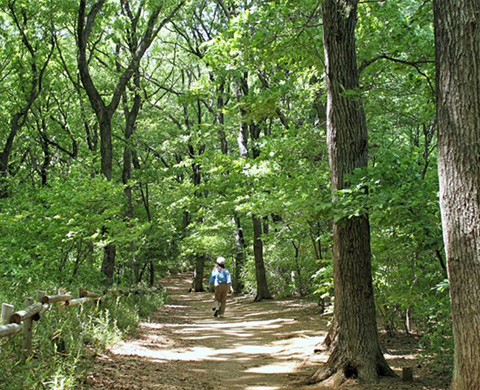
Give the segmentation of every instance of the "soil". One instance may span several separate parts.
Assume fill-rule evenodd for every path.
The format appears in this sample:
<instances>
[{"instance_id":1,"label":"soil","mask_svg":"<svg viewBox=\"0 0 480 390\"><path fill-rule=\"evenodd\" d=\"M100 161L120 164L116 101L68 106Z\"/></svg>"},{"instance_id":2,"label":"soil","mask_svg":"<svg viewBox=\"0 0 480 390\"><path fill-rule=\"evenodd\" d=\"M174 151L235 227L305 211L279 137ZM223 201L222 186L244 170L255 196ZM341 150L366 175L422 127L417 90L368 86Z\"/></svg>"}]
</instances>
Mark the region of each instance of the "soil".
<instances>
[{"instance_id":1,"label":"soil","mask_svg":"<svg viewBox=\"0 0 480 390\"><path fill-rule=\"evenodd\" d=\"M221 390L272 390L283 389L312 390L323 389L318 385L307 386L302 383L329 358L327 352L320 346L328 328L327 320L320 314L319 308L315 303L299 299L271 300L255 303L247 296L229 297L224 318L214 318L212 310L212 293L188 293L192 275L181 274L162 281L162 285L170 292L170 301L150 318L149 322L142 322L137 337L112 346L107 355L98 355L81 388L95 390L106 389L129 390ZM388 352L385 356L400 377L383 379L374 385L362 385L354 382L346 384L342 387L351 390L446 390L448 377L439 377L430 372L424 360L420 361L416 340L412 335L382 340ZM414 381L409 383L401 382L402 367L412 367L414 371Z\"/></svg>"}]
</instances>

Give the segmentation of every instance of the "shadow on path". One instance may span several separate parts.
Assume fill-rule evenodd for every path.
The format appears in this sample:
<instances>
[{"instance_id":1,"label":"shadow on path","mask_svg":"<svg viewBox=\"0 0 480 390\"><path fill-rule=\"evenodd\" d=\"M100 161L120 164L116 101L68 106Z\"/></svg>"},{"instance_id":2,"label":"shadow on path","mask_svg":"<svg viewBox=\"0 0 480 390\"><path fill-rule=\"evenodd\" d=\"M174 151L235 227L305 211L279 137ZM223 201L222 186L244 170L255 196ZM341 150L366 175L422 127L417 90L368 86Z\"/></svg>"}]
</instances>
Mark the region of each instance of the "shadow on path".
<instances>
[{"instance_id":1,"label":"shadow on path","mask_svg":"<svg viewBox=\"0 0 480 390\"><path fill-rule=\"evenodd\" d=\"M295 300L268 301L255 303L244 297L229 297L225 318L215 318L211 310L213 293L187 293L191 279L190 275L182 274L163 281L163 285L168 289L171 299L151 320L140 324L140 333L136 338L113 346L110 350L110 355L101 357L88 377L86 389L218 389L269 390L293 388L293 381L310 372L306 367L326 359L325 355L315 355L312 361L313 350L325 337L326 322L318 315L318 308L314 303Z\"/></svg>"},{"instance_id":2,"label":"shadow on path","mask_svg":"<svg viewBox=\"0 0 480 390\"><path fill-rule=\"evenodd\" d=\"M107 389L130 390L222 390L275 390L279 389L320 390L319 386L300 386L296 384L309 375L328 359L325 353L313 353L326 334L327 324L320 315L317 304L297 299L266 301L255 303L244 297L229 298L224 318L214 318L212 310L213 293L188 293L192 275L183 274L161 281L170 292L170 302L159 310L149 321L141 323L139 335L134 339L122 342L112 347L108 356L98 356L94 368L88 375L84 388L92 390ZM405 343L391 340L394 344L384 343L388 350L387 359L399 376L403 366L420 368L413 383L403 383L400 378L387 378L374 385L362 385L354 382L345 384L344 388L350 390L438 390L446 388L438 378L434 377L418 359L418 348L410 343L411 336Z\"/></svg>"}]
</instances>

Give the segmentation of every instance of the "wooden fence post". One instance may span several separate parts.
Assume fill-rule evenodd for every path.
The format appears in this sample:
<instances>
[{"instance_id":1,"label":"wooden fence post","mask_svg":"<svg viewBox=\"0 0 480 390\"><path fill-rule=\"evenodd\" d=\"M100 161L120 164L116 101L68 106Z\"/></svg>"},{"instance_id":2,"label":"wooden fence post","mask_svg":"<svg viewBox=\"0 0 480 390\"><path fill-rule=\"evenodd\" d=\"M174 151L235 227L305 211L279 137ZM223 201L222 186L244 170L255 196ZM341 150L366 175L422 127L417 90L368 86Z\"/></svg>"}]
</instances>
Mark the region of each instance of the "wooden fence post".
<instances>
[{"instance_id":1,"label":"wooden fence post","mask_svg":"<svg viewBox=\"0 0 480 390\"><path fill-rule=\"evenodd\" d=\"M47 295L46 291L37 290L39 291L37 291L36 300L38 302L42 302L42 298L46 295Z\"/></svg>"},{"instance_id":2,"label":"wooden fence post","mask_svg":"<svg viewBox=\"0 0 480 390\"><path fill-rule=\"evenodd\" d=\"M37 321L41 319L47 310L48 310L49 306L48 304L43 304L43 306L42 308L33 319L35 321ZM41 303L43 298L43 297L47 295L46 291L38 290L37 293L36 298L37 302Z\"/></svg>"},{"instance_id":3,"label":"wooden fence post","mask_svg":"<svg viewBox=\"0 0 480 390\"><path fill-rule=\"evenodd\" d=\"M31 354L32 344L33 323L33 319L30 317L23 320L22 324L23 328L23 337L22 346L24 358L25 359ZM30 306L34 303L34 299L29 297L25 298L25 306L26 308Z\"/></svg>"},{"instance_id":4,"label":"wooden fence post","mask_svg":"<svg viewBox=\"0 0 480 390\"><path fill-rule=\"evenodd\" d=\"M402 372L402 381L405 382L412 382L413 380L413 368L411 367L403 367Z\"/></svg>"},{"instance_id":5,"label":"wooden fence post","mask_svg":"<svg viewBox=\"0 0 480 390\"><path fill-rule=\"evenodd\" d=\"M2 315L1 319L3 324L8 324L10 319L10 317L14 311L14 306L9 304L4 303L2 304L1 317Z\"/></svg>"}]
</instances>

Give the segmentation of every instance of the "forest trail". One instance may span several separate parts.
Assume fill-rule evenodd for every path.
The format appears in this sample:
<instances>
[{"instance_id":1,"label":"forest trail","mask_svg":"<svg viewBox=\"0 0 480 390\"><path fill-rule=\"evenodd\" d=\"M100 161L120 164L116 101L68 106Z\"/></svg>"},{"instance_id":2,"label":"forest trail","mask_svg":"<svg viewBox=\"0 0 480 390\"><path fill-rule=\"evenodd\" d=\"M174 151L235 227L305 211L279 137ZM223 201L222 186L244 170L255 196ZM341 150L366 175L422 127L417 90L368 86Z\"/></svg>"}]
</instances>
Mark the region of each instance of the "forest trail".
<instances>
[{"instance_id":1,"label":"forest trail","mask_svg":"<svg viewBox=\"0 0 480 390\"><path fill-rule=\"evenodd\" d=\"M253 304L251 298L241 296L228 299L225 318L214 318L211 310L213 293L188 293L192 275L181 274L161 282L170 293L170 301L150 318L150 322L141 322L138 336L111 347L108 356L98 355L94 366L90 371L83 388L95 390L104 389L129 390L218 390L223 389L238 390L318 389L318 386L301 386L297 383L311 374L320 363L326 361L327 357L324 353L313 353L326 334L327 323L319 314L318 306L314 303L296 299L265 301ZM440 389L437 387L427 387L419 383L406 385L395 379L376 386L364 387L353 385L351 389ZM389 356L403 360L405 356Z\"/></svg>"}]
</instances>

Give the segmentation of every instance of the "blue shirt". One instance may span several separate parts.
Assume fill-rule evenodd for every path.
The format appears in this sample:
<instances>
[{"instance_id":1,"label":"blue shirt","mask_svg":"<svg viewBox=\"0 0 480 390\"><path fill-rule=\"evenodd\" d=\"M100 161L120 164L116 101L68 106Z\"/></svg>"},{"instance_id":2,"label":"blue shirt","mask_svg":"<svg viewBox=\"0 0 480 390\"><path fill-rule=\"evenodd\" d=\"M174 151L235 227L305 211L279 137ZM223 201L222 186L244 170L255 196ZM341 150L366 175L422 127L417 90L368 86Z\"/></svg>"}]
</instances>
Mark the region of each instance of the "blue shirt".
<instances>
[{"instance_id":1,"label":"blue shirt","mask_svg":"<svg viewBox=\"0 0 480 390\"><path fill-rule=\"evenodd\" d=\"M209 281L210 284L214 284L216 286L224 283L231 284L231 276L228 270L217 266L215 266L210 276Z\"/></svg>"}]
</instances>

